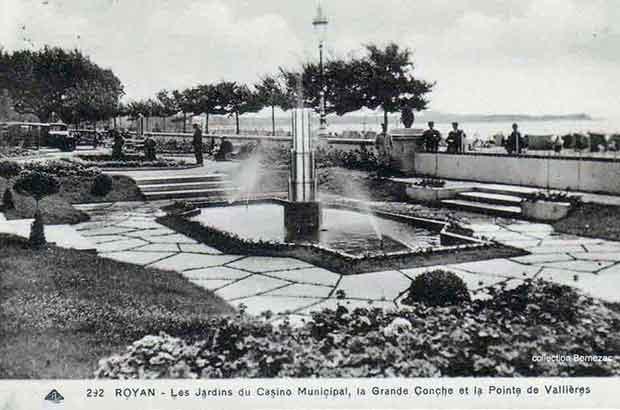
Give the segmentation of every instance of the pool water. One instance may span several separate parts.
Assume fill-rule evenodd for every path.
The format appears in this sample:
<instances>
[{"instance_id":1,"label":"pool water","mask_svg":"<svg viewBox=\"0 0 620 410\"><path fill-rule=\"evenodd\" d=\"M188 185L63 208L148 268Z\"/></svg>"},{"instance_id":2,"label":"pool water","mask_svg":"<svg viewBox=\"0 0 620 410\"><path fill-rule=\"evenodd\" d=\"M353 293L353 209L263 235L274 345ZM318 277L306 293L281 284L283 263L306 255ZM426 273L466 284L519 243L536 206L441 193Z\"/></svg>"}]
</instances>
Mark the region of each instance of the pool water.
<instances>
[{"instance_id":1,"label":"pool water","mask_svg":"<svg viewBox=\"0 0 620 410\"><path fill-rule=\"evenodd\" d=\"M324 207L322 211L322 228L316 243L326 247L353 255L372 254L413 250L437 246L439 245L439 236L436 232L404 223L360 212ZM191 220L216 229L234 234L246 240L259 240L285 243L286 231L284 224L284 208L280 204L261 204L235 205L223 207L213 207L203 208L200 214L191 218Z\"/></svg>"}]
</instances>

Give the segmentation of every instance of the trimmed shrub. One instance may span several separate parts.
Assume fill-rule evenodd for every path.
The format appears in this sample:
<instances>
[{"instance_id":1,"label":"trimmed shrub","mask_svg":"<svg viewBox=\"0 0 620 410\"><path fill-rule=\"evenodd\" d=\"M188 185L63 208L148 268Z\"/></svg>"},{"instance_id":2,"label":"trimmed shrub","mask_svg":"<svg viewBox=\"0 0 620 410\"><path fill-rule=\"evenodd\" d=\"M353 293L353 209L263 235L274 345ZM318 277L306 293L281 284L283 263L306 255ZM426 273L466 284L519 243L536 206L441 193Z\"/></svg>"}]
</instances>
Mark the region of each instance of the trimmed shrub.
<instances>
[{"instance_id":1,"label":"trimmed shrub","mask_svg":"<svg viewBox=\"0 0 620 410\"><path fill-rule=\"evenodd\" d=\"M34 220L31 226L30 234L29 239L29 243L32 248L37 249L42 247L46 244L46 240L44 230L44 226L42 216L40 210L36 209L34 217Z\"/></svg>"},{"instance_id":2,"label":"trimmed shrub","mask_svg":"<svg viewBox=\"0 0 620 410\"><path fill-rule=\"evenodd\" d=\"M0 177L7 179L17 176L22 170L22 166L18 163L14 161L6 160L0 160Z\"/></svg>"},{"instance_id":3,"label":"trimmed shrub","mask_svg":"<svg viewBox=\"0 0 620 410\"><path fill-rule=\"evenodd\" d=\"M91 194L99 197L103 197L107 195L112 189L113 182L112 177L106 174L99 174L94 180L91 189Z\"/></svg>"},{"instance_id":4,"label":"trimmed shrub","mask_svg":"<svg viewBox=\"0 0 620 410\"><path fill-rule=\"evenodd\" d=\"M59 192L60 186L59 181L52 175L38 171L23 171L14 183L13 188L16 192L33 197L37 203L37 209L38 207L38 202L45 197Z\"/></svg>"},{"instance_id":5,"label":"trimmed shrub","mask_svg":"<svg viewBox=\"0 0 620 410\"><path fill-rule=\"evenodd\" d=\"M408 292L407 298L402 302L410 305L417 302L430 306L442 306L457 305L470 300L470 295L466 285L462 279L453 272L441 270L434 270L422 274L418 276L413 280Z\"/></svg>"},{"instance_id":6,"label":"trimmed shrub","mask_svg":"<svg viewBox=\"0 0 620 410\"><path fill-rule=\"evenodd\" d=\"M4 210L15 209L15 206L11 189L8 186L4 192L2 200L2 207Z\"/></svg>"}]
</instances>

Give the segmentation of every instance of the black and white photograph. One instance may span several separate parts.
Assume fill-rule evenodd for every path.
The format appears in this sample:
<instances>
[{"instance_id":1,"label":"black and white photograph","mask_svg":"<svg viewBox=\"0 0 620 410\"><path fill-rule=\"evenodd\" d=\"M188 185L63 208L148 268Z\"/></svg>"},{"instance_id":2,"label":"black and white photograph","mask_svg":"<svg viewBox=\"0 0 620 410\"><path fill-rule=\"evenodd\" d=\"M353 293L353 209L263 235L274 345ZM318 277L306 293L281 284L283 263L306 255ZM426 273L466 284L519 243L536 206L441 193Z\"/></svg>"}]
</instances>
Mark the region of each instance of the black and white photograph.
<instances>
[{"instance_id":1,"label":"black and white photograph","mask_svg":"<svg viewBox=\"0 0 620 410\"><path fill-rule=\"evenodd\" d=\"M146 396L181 404L184 396L209 398L226 408L226 397L325 399L317 408L334 408L342 397L363 401L365 396L390 400L451 396L441 383L485 381L460 395L528 399L511 381L539 380L541 399L586 400L598 391L583 380L614 381L620 374L620 9L614 0L253 0L0 0L0 382L88 381L84 407L98 399L138 400ZM279 387L172 389L128 388L152 381L223 383L257 379L277 382ZM305 380L368 381L379 387L298 387ZM69 397L61 384L35 399L59 409ZM19 396L3 396L0 387L0 409L18 409ZM152 408L153 402L133 401L133 408Z\"/></svg>"}]
</instances>

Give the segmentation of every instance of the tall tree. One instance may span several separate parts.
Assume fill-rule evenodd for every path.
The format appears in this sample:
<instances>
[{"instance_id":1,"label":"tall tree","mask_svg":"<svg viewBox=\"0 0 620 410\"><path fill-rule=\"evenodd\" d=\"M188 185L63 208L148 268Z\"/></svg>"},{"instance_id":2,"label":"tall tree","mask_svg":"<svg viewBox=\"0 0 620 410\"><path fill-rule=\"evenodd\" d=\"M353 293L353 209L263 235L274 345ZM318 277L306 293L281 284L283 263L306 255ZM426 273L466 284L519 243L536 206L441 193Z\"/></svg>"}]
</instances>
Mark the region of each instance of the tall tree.
<instances>
[{"instance_id":1,"label":"tall tree","mask_svg":"<svg viewBox=\"0 0 620 410\"><path fill-rule=\"evenodd\" d=\"M291 108L293 104L289 95L287 95L285 88L283 85L281 76L271 76L267 75L262 77L259 83L255 85L258 98L262 101L263 105L271 107L272 133L275 137L276 130L275 123L275 107L278 107L286 111Z\"/></svg>"},{"instance_id":2,"label":"tall tree","mask_svg":"<svg viewBox=\"0 0 620 410\"><path fill-rule=\"evenodd\" d=\"M196 103L196 113L204 113L206 117L205 126L205 133L209 134L209 121L210 115L222 115L227 114L222 97L220 94L218 87L210 84L202 84L195 87Z\"/></svg>"},{"instance_id":3,"label":"tall tree","mask_svg":"<svg viewBox=\"0 0 620 410\"><path fill-rule=\"evenodd\" d=\"M428 101L425 96L432 90L434 84L414 77L414 66L411 49L406 48L402 49L396 43L390 43L385 48L381 48L376 45L365 45L367 55L362 59L361 68L361 79L362 93L365 97L363 103L367 108L374 109L381 108L384 113L384 123L387 128L388 122L388 113L404 110L422 110L426 108Z\"/></svg>"},{"instance_id":4,"label":"tall tree","mask_svg":"<svg viewBox=\"0 0 620 410\"><path fill-rule=\"evenodd\" d=\"M297 106L301 92L304 106L314 108L318 113L320 109L321 93L322 89L325 94L325 112L341 115L363 108L364 97L363 92L363 84L366 74L365 68L361 60L349 59L334 59L325 62L324 67L323 84L321 80L320 68L318 64L312 63L305 63L300 70L290 70L279 68L284 82L284 93L290 105Z\"/></svg>"},{"instance_id":5,"label":"tall tree","mask_svg":"<svg viewBox=\"0 0 620 410\"><path fill-rule=\"evenodd\" d=\"M172 115L174 115L181 111L178 100L175 97L173 93L166 90L160 90L156 95L156 99L160 106L160 112L162 116L163 120L163 130L166 131L166 118Z\"/></svg>"},{"instance_id":6,"label":"tall tree","mask_svg":"<svg viewBox=\"0 0 620 410\"><path fill-rule=\"evenodd\" d=\"M183 125L182 129L184 133L186 132L187 118L187 113L193 113L196 108L196 104L197 96L195 89L189 88L181 91L177 90L173 90L172 94L181 111L183 115Z\"/></svg>"},{"instance_id":7,"label":"tall tree","mask_svg":"<svg viewBox=\"0 0 620 410\"><path fill-rule=\"evenodd\" d=\"M113 111L123 93L123 88L119 79L109 70L102 69L79 51L47 46L37 51L21 50L11 53L0 50L0 87L7 90L17 112L21 114L34 114L43 122L48 122L54 112L67 122L74 120L73 116L84 115L91 120L102 119Z\"/></svg>"},{"instance_id":8,"label":"tall tree","mask_svg":"<svg viewBox=\"0 0 620 410\"><path fill-rule=\"evenodd\" d=\"M245 113L256 112L263 108L261 102L257 94L246 85L235 83L237 82L228 82L224 81L216 85L217 92L221 103L222 110L230 116L234 116L236 125L236 134L240 134L240 128L239 117Z\"/></svg>"}]
</instances>

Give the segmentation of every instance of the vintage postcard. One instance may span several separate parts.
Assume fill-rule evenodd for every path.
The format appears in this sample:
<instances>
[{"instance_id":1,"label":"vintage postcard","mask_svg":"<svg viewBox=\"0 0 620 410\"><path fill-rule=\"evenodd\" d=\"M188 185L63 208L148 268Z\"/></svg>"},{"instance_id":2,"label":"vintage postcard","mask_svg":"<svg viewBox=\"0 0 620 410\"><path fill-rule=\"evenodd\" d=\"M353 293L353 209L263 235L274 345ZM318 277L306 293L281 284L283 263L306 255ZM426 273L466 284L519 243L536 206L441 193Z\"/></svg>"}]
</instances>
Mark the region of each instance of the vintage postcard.
<instances>
[{"instance_id":1,"label":"vintage postcard","mask_svg":"<svg viewBox=\"0 0 620 410\"><path fill-rule=\"evenodd\" d=\"M1 0L0 5L0 410L45 409L168 409L587 408L620 408L620 231L620 9L613 0L470 0L448 1L392 0Z\"/></svg>"}]
</instances>

